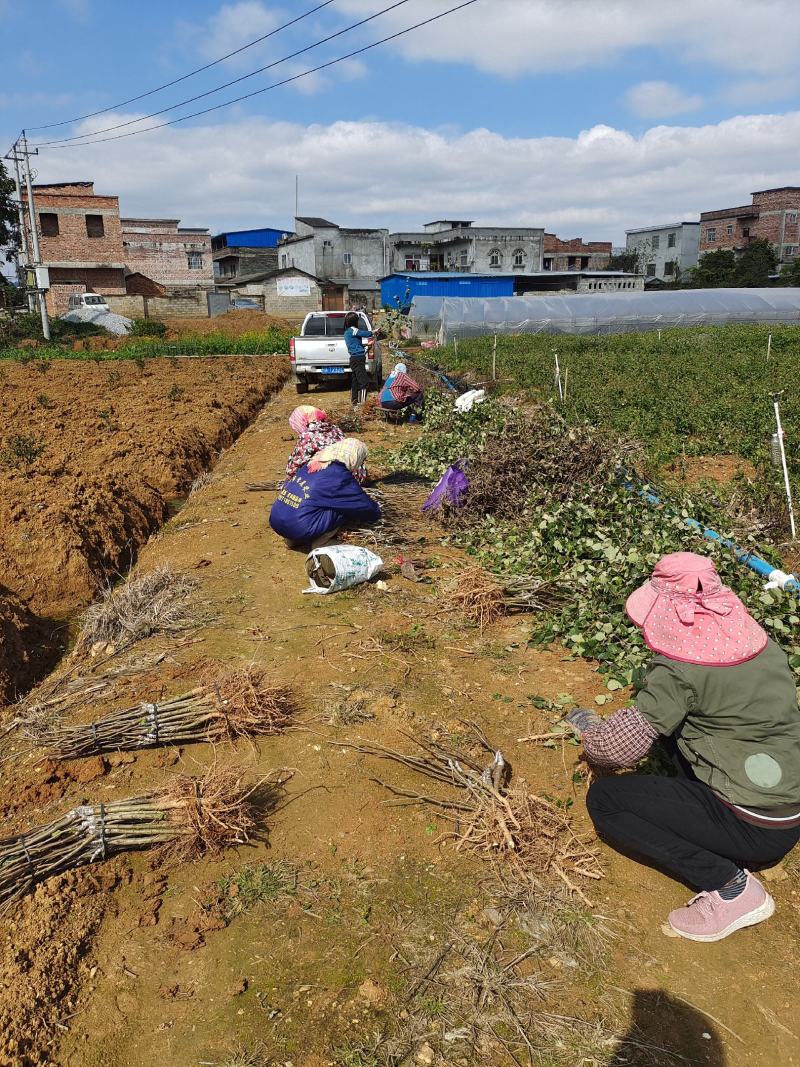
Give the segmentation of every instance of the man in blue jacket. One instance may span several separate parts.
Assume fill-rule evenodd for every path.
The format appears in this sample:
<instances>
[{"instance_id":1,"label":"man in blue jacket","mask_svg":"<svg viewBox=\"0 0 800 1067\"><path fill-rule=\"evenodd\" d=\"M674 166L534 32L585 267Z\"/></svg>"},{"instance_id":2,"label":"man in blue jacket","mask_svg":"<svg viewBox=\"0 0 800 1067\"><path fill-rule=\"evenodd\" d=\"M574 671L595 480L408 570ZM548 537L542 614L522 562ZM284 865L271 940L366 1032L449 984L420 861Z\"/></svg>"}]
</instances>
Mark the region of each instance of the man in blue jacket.
<instances>
[{"instance_id":1,"label":"man in blue jacket","mask_svg":"<svg viewBox=\"0 0 800 1067\"><path fill-rule=\"evenodd\" d=\"M270 512L269 522L274 531L284 537L290 547L310 546L319 547L332 539L346 520L372 523L381 517L380 507L359 485L353 474L367 459L367 448L362 442L352 439L345 439L322 450L306 465L300 468L292 478L285 482Z\"/></svg>"}]
</instances>

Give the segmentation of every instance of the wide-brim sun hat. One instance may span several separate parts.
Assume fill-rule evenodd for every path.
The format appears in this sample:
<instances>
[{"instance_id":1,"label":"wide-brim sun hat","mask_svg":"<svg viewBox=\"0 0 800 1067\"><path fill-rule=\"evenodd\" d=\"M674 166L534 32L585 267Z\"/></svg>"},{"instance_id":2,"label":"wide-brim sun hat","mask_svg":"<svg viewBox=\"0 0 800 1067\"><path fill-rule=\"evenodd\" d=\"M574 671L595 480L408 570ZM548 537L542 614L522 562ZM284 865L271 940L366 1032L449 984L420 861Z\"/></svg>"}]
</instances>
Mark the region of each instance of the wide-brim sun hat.
<instances>
[{"instance_id":1,"label":"wide-brim sun hat","mask_svg":"<svg viewBox=\"0 0 800 1067\"><path fill-rule=\"evenodd\" d=\"M656 566L650 579L630 595L626 603L627 614L642 631L645 642L651 650L678 661L708 666L729 666L748 661L764 650L769 636L750 614L738 596L722 583L711 559L694 553L681 552L664 556Z\"/></svg>"}]
</instances>

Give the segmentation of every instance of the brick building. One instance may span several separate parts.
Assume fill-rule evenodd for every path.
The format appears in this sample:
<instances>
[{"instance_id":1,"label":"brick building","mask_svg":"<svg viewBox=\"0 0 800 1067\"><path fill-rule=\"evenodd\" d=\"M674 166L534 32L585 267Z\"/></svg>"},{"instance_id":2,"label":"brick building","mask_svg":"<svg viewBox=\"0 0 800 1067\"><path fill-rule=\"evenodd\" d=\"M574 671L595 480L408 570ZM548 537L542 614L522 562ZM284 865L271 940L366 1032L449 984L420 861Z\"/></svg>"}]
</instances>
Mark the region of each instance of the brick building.
<instances>
[{"instance_id":1,"label":"brick building","mask_svg":"<svg viewBox=\"0 0 800 1067\"><path fill-rule=\"evenodd\" d=\"M125 266L118 197L94 194L94 182L68 182L34 186L34 193L42 261L50 273L50 289L46 298L49 312L54 315L66 311L70 295L90 290L109 295L125 294Z\"/></svg>"},{"instance_id":2,"label":"brick building","mask_svg":"<svg viewBox=\"0 0 800 1067\"><path fill-rule=\"evenodd\" d=\"M706 252L722 249L729 249L740 254L753 240L766 239L772 244L781 262L792 260L797 254L800 243L800 232L798 228L798 218L800 214L800 187L783 187L751 193L752 203L748 205L703 212L700 216L700 231L699 252L701 256Z\"/></svg>"},{"instance_id":3,"label":"brick building","mask_svg":"<svg viewBox=\"0 0 800 1067\"><path fill-rule=\"evenodd\" d=\"M559 238L554 234L544 232L542 270L569 271L603 270L608 266L612 253L612 242L585 242L580 238L565 240Z\"/></svg>"},{"instance_id":4,"label":"brick building","mask_svg":"<svg viewBox=\"0 0 800 1067\"><path fill-rule=\"evenodd\" d=\"M214 280L211 239L209 229L180 227L178 219L155 219L121 218L124 261L128 272L139 273L168 288L213 288Z\"/></svg>"}]
</instances>

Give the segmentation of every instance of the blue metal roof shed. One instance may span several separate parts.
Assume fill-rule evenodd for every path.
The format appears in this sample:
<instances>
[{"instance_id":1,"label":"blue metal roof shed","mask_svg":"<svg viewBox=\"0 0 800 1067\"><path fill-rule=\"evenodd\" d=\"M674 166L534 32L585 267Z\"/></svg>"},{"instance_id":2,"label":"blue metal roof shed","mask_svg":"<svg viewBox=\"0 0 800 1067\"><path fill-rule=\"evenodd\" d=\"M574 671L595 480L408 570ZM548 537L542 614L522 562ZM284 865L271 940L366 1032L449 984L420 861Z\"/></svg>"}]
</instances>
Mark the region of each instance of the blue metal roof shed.
<instances>
[{"instance_id":1,"label":"blue metal roof shed","mask_svg":"<svg viewBox=\"0 0 800 1067\"><path fill-rule=\"evenodd\" d=\"M212 250L218 251L226 247L231 248L241 247L252 248L266 248L277 247L281 239L290 236L290 232L271 228L258 228L240 231L227 231L217 235L212 240Z\"/></svg>"},{"instance_id":2,"label":"blue metal roof shed","mask_svg":"<svg viewBox=\"0 0 800 1067\"><path fill-rule=\"evenodd\" d=\"M381 299L384 306L394 307L407 303L409 299L419 296L444 297L509 297L514 295L515 276L511 275L483 275L477 274L415 271L394 273L381 279Z\"/></svg>"}]
</instances>

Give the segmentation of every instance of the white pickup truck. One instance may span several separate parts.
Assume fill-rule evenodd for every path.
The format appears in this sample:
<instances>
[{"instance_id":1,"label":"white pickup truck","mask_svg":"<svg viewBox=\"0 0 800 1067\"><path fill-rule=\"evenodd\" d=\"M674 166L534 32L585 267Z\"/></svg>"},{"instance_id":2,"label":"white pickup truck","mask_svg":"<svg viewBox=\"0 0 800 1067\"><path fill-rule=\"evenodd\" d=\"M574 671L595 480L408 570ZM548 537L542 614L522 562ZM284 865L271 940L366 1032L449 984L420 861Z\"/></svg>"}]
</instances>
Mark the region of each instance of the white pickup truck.
<instances>
[{"instance_id":1,"label":"white pickup truck","mask_svg":"<svg viewBox=\"0 0 800 1067\"><path fill-rule=\"evenodd\" d=\"M303 323L300 335L290 340L290 359L293 367L297 392L306 393L311 382L328 382L336 380L350 380L349 356L343 335L345 311L321 311L308 314ZM380 345L377 339L366 362L366 369L379 386L382 381L382 361ZM372 331L371 322L363 312L359 312L359 329Z\"/></svg>"}]
</instances>

